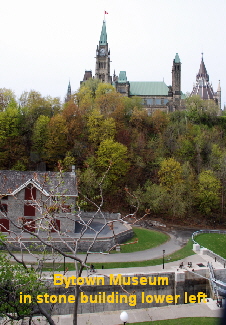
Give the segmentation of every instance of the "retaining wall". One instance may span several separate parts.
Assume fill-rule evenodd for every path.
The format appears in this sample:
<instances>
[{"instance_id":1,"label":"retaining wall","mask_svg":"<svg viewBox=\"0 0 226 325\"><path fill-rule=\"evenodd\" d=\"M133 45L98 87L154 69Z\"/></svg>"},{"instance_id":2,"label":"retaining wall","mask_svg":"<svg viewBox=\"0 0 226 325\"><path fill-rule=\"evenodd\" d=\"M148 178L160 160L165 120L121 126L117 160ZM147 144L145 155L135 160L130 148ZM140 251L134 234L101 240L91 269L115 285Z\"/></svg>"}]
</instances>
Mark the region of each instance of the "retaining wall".
<instances>
[{"instance_id":1,"label":"retaining wall","mask_svg":"<svg viewBox=\"0 0 226 325\"><path fill-rule=\"evenodd\" d=\"M79 313L93 313L106 311L134 309L146 308L163 306L176 304L164 302L163 303L149 302L145 301L147 295L157 296L162 295L172 295L170 296L181 295L178 299L177 304L183 304L185 301L184 292L186 292L190 295L196 295L200 292L210 295L209 281L186 271L178 272L170 272L133 275L121 275L124 277L151 277L152 279L165 277L168 278L168 285L164 284L154 285L126 285L122 286L116 285L109 285L108 278L105 278L105 285L83 286L81 288L84 294L89 297L91 294L94 300L94 298L104 292L108 295L113 293L118 296L122 295L126 295L124 289L129 293L136 296L136 305L132 306L128 302L116 303L92 303L88 302L84 303L79 302ZM57 315L68 314L73 314L73 303L62 303L54 305L53 314ZM53 295L60 295L64 294L69 295L74 295L74 291L75 287L71 286L67 289L61 286L51 286L49 293ZM200 272L204 275L206 275L206 270L201 269ZM48 304L43 304L44 307L48 309ZM144 296L144 302L142 302L142 293Z\"/></svg>"}]
</instances>

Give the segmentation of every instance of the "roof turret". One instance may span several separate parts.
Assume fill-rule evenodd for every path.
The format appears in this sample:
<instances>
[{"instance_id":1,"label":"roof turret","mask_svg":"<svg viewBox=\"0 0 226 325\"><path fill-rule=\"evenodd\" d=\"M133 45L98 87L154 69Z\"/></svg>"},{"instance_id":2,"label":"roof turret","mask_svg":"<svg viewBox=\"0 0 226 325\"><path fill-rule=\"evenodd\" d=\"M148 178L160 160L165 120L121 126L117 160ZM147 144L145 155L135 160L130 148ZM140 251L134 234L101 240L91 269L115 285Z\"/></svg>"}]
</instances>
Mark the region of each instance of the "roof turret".
<instances>
[{"instance_id":1,"label":"roof turret","mask_svg":"<svg viewBox=\"0 0 226 325\"><path fill-rule=\"evenodd\" d=\"M176 63L180 63L180 59L178 53L176 53L174 61Z\"/></svg>"}]
</instances>

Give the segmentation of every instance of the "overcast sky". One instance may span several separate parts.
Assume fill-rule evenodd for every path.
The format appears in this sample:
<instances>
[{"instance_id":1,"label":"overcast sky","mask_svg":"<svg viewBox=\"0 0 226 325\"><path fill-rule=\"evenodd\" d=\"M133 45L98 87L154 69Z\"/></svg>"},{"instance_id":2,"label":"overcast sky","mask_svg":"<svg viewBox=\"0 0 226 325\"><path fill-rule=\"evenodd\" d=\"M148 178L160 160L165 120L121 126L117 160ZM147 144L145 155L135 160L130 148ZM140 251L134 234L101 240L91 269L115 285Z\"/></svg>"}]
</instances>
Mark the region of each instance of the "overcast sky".
<instances>
[{"instance_id":1,"label":"overcast sky","mask_svg":"<svg viewBox=\"0 0 226 325\"><path fill-rule=\"evenodd\" d=\"M226 44L225 40L226 26L226 0L76 0L10 0L6 1L0 0L1 6L0 27L1 31L0 72L0 88L11 88L19 97L23 91L36 90L44 96L60 97L62 101L66 94L69 78L73 92L77 90L82 79L85 71L91 69L95 74L95 52L100 36L105 9L107 11L106 20L108 42L111 52L111 76L115 68L116 74L125 69L129 81L165 81L167 85L172 85L171 74L173 60L177 51L182 63L182 89L184 93L191 92L201 61L201 53L204 52L204 61L215 92L221 79L222 97L222 108L226 100Z\"/></svg>"}]
</instances>

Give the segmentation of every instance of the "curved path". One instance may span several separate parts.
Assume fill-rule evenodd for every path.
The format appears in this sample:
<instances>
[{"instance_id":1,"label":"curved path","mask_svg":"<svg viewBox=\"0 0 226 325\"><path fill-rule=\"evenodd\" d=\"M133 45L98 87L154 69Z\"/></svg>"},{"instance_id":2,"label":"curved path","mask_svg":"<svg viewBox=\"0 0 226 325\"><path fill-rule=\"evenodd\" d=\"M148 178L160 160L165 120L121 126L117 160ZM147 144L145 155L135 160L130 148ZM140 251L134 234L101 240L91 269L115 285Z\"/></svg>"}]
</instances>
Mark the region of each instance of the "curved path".
<instances>
[{"instance_id":1,"label":"curved path","mask_svg":"<svg viewBox=\"0 0 226 325\"><path fill-rule=\"evenodd\" d=\"M105 253L93 253L88 256L87 263L95 263L100 262L98 263L113 262L124 262L141 261L154 259L163 257L163 250L165 250L165 255L170 254L180 249L188 240L191 236L194 230L178 231L174 230L167 234L170 236L170 240L156 247L147 250L128 253L109 254ZM28 254L24 254L24 262L34 262L37 260L36 257ZM86 254L79 254L79 258L85 259ZM65 262L72 262L72 259L66 257ZM19 254L15 254L18 258L22 256ZM61 256L61 261L63 259ZM51 259L48 261L51 262Z\"/></svg>"}]
</instances>

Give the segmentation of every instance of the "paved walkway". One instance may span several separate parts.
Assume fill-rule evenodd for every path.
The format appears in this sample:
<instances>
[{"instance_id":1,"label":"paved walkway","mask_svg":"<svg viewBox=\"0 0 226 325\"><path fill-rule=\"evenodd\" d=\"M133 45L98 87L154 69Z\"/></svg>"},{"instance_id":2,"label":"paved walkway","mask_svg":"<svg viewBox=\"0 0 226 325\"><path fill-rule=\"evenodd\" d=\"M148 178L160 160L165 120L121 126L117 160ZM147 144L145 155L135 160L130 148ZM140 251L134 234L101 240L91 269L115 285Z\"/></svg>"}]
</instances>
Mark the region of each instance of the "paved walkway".
<instances>
[{"instance_id":1,"label":"paved walkway","mask_svg":"<svg viewBox=\"0 0 226 325\"><path fill-rule=\"evenodd\" d=\"M141 309L134 309L126 311L129 317L128 324L137 322L154 321L161 320L174 319L186 317L221 317L223 309L217 307L216 302L209 298L209 302L205 303L194 304L178 305L161 307L157 307ZM113 312L91 313L78 315L78 325L117 325L122 324L120 319L120 315L122 311L111 311ZM72 315L62 315L58 316L53 316L56 325L73 325L73 319ZM47 325L46 321L42 320L42 317L38 317L39 321L34 324L43 325Z\"/></svg>"},{"instance_id":2,"label":"paved walkway","mask_svg":"<svg viewBox=\"0 0 226 325\"><path fill-rule=\"evenodd\" d=\"M118 253L114 254L102 253L93 253L88 256L87 263L95 263L100 262L98 263L111 262L122 262L141 261L159 258L163 256L163 250L165 250L165 255L170 254L178 250L184 245L188 238L183 238L179 236L176 236L172 234L168 234L170 235L170 239L162 245L147 250L130 253ZM24 262L35 262L40 255L36 254L32 255L24 254ZM84 254L79 254L78 257L84 260L86 255ZM72 259L66 257L65 262L72 262ZM14 254L19 258L22 256L19 254ZM59 257L59 260L63 261L63 257ZM51 263L51 256L49 261Z\"/></svg>"}]
</instances>

